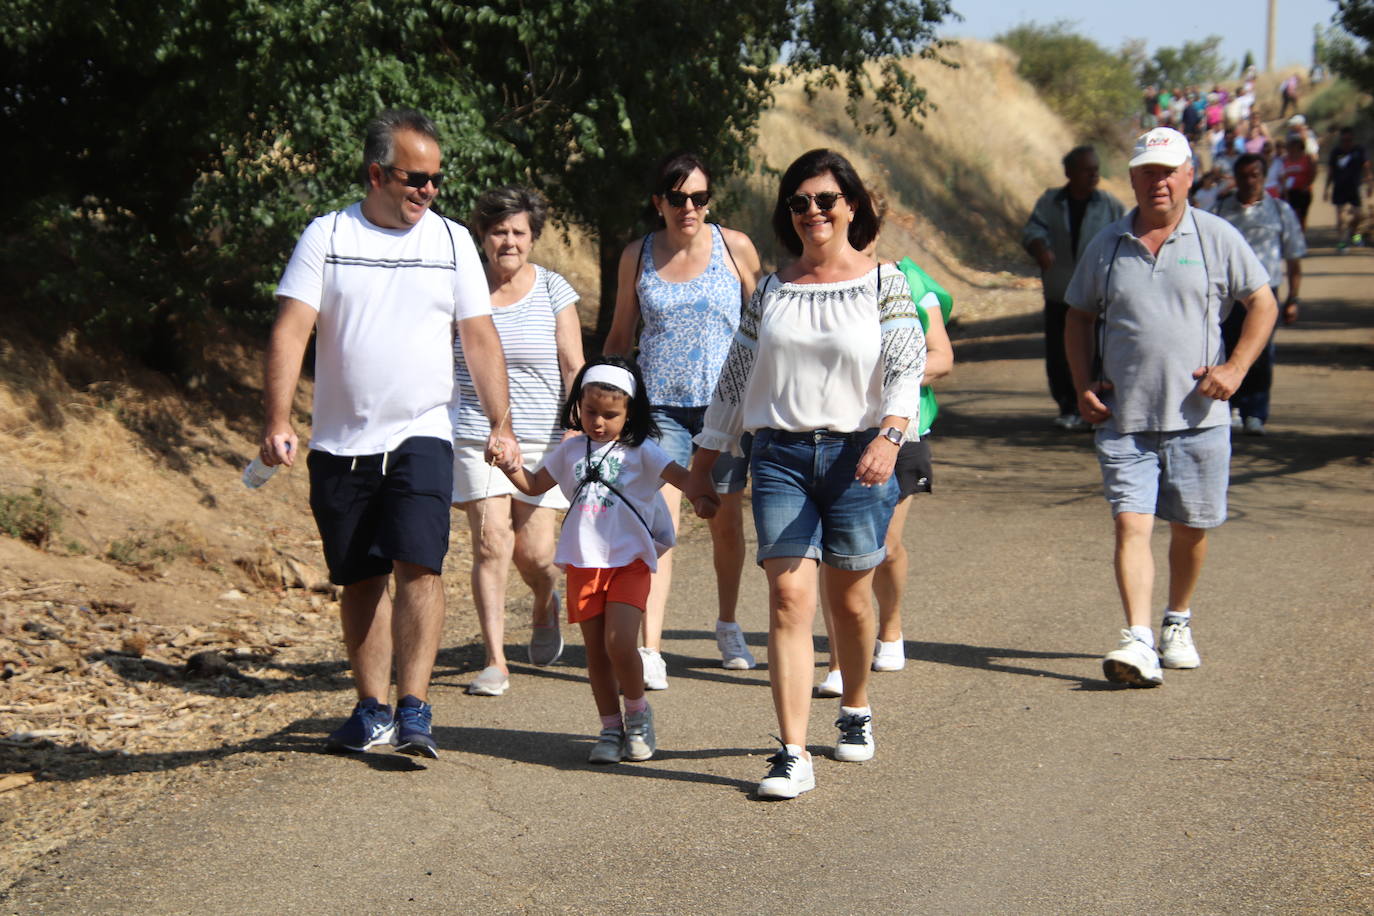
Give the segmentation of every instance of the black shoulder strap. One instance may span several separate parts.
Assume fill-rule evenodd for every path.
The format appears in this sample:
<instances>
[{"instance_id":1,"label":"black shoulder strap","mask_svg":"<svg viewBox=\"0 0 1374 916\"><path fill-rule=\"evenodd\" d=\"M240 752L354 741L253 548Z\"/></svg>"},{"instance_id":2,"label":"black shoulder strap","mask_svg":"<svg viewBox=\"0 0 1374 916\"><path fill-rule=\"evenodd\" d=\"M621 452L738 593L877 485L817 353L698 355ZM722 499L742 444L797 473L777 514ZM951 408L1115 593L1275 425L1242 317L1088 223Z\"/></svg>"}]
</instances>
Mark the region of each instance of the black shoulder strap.
<instances>
[{"instance_id":1,"label":"black shoulder strap","mask_svg":"<svg viewBox=\"0 0 1374 916\"><path fill-rule=\"evenodd\" d=\"M713 224L717 233L734 269L741 286L741 302L744 303L744 291L743 276L738 266L737 262L723 233L723 228L717 224Z\"/></svg>"},{"instance_id":2,"label":"black shoulder strap","mask_svg":"<svg viewBox=\"0 0 1374 916\"><path fill-rule=\"evenodd\" d=\"M612 483L601 478L600 473L600 466L604 461L593 464L591 458L592 451L590 437L587 441L586 475L578 484L571 497L569 511L564 515L563 526L573 515L571 508L576 505L578 499L586 485L592 482L599 482L620 499L634 514L649 532L652 539L653 531L651 527L631 501L626 498Z\"/></svg>"}]
</instances>

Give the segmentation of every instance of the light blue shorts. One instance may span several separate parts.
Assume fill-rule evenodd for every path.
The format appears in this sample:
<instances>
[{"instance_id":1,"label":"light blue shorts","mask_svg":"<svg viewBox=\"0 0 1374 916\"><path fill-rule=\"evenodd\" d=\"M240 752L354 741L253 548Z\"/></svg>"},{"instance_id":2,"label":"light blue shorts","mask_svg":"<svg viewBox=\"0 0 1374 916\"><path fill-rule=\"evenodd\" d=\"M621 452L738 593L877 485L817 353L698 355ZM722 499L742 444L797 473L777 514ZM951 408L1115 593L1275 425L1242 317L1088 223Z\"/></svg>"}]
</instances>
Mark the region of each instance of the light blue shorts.
<instances>
[{"instance_id":1,"label":"light blue shorts","mask_svg":"<svg viewBox=\"0 0 1374 916\"><path fill-rule=\"evenodd\" d=\"M866 447L877 435L876 428L847 434L823 431L793 432L762 428L755 433L751 456L753 483L752 509L758 541L757 562L780 557L800 557L813 559L838 569L858 571L877 567L885 557L885 537L900 492L895 474L882 484L866 488L855 479L855 471Z\"/></svg>"},{"instance_id":2,"label":"light blue shorts","mask_svg":"<svg viewBox=\"0 0 1374 916\"><path fill-rule=\"evenodd\" d=\"M1231 444L1229 424L1199 429L1170 432L1141 432L1124 434L1105 428L1096 430L1096 450L1104 481L1104 494L1115 515L1126 512L1155 515L1166 521L1196 528L1218 527L1226 518Z\"/></svg>"},{"instance_id":3,"label":"light blue shorts","mask_svg":"<svg viewBox=\"0 0 1374 916\"><path fill-rule=\"evenodd\" d=\"M659 429L658 444L675 461L685 468L690 468L691 457L697 449L691 439L702 431L706 407L687 407L657 406L652 409L652 415ZM743 458L723 451L713 467L712 478L717 493L725 494L741 492L748 484L749 455L751 442L751 435L745 432L740 441Z\"/></svg>"}]
</instances>

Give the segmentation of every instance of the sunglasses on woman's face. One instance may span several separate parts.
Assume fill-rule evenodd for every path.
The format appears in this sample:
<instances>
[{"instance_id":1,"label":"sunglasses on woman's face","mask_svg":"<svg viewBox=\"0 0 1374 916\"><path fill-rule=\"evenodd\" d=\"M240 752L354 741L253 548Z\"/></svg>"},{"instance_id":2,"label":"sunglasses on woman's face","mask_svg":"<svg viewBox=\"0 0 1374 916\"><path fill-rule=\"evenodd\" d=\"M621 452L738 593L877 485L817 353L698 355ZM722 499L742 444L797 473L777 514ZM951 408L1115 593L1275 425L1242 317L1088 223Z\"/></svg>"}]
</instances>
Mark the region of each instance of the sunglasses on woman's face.
<instances>
[{"instance_id":1,"label":"sunglasses on woman's face","mask_svg":"<svg viewBox=\"0 0 1374 916\"><path fill-rule=\"evenodd\" d=\"M675 190L669 190L664 193L665 200L674 208L684 208L689 198L696 208L703 208L710 202L711 194L710 190L695 192L690 194Z\"/></svg>"},{"instance_id":2,"label":"sunglasses on woman's face","mask_svg":"<svg viewBox=\"0 0 1374 916\"><path fill-rule=\"evenodd\" d=\"M837 200L845 196L842 192L822 192L817 194L796 193L786 199L785 203L792 212L799 215L808 212L813 201L818 209L822 212L829 212L835 205Z\"/></svg>"}]
</instances>

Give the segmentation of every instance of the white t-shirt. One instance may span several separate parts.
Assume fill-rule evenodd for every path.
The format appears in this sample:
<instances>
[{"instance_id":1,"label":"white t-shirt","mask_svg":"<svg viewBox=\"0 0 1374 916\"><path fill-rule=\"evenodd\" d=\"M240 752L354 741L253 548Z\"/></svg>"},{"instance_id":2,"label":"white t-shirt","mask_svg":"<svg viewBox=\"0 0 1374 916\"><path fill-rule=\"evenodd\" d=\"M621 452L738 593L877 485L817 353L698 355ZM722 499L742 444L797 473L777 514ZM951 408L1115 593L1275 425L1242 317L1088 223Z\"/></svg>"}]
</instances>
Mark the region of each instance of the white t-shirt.
<instances>
[{"instance_id":1,"label":"white t-shirt","mask_svg":"<svg viewBox=\"0 0 1374 916\"><path fill-rule=\"evenodd\" d=\"M555 316L575 303L580 296L559 273L535 265L535 279L530 292L518 302L491 311L502 344L509 382L512 430L520 443L555 443L562 434L558 421L564 398L561 368L558 357ZM452 408L455 438L486 441L490 433L490 424L482 411L459 341L454 340L456 394Z\"/></svg>"},{"instance_id":2,"label":"white t-shirt","mask_svg":"<svg viewBox=\"0 0 1374 916\"><path fill-rule=\"evenodd\" d=\"M581 435L564 440L545 458L543 467L550 473L571 503L558 541L555 563L561 567L618 568L642 559L652 572L657 569L657 556L674 545L675 538L667 504L660 490L663 484L662 472L673 460L652 439L635 448L616 442L601 444L592 442L589 460L587 436ZM577 491L579 483L587 478L590 463L600 481L608 481L621 496L594 478Z\"/></svg>"},{"instance_id":3,"label":"white t-shirt","mask_svg":"<svg viewBox=\"0 0 1374 916\"><path fill-rule=\"evenodd\" d=\"M275 294L298 300L318 310L312 448L340 455L364 455L391 451L408 437L423 436L452 439L448 408L453 392L452 338L454 321L490 313L490 299L476 250L466 229L429 211L411 229L386 229L368 222L359 203L316 219L302 233Z\"/></svg>"}]
</instances>

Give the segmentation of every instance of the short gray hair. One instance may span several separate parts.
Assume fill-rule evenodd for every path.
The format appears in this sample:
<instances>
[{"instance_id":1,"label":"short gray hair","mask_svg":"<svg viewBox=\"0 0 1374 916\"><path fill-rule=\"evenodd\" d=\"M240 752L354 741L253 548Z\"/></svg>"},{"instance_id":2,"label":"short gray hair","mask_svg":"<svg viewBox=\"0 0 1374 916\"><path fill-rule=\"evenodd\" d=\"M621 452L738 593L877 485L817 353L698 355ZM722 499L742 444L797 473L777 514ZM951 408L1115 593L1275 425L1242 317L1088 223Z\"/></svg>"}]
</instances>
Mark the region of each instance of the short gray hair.
<instances>
[{"instance_id":1,"label":"short gray hair","mask_svg":"<svg viewBox=\"0 0 1374 916\"><path fill-rule=\"evenodd\" d=\"M368 122L365 135L362 171L363 184L367 185L367 171L370 164L375 162L384 166L390 166L394 157L394 134L400 130L411 130L427 137L439 144L438 129L429 117L412 108L384 109Z\"/></svg>"},{"instance_id":2,"label":"short gray hair","mask_svg":"<svg viewBox=\"0 0 1374 916\"><path fill-rule=\"evenodd\" d=\"M548 216L548 205L542 195L531 189L514 185L508 185L489 190L480 195L474 205L471 220L479 239L484 239L488 232L504 220L522 212L527 214L533 239L538 239Z\"/></svg>"}]
</instances>

